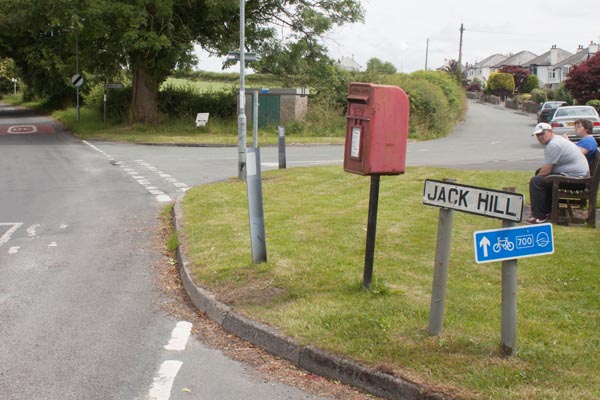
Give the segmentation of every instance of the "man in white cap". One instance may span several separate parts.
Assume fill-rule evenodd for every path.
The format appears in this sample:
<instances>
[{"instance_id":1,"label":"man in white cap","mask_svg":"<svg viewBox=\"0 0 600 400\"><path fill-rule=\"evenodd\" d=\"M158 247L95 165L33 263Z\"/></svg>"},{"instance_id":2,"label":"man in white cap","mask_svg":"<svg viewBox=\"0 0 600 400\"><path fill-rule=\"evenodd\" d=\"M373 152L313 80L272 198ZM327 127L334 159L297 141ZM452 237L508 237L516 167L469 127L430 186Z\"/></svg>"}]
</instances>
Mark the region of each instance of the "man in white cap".
<instances>
[{"instance_id":1,"label":"man in white cap","mask_svg":"<svg viewBox=\"0 0 600 400\"><path fill-rule=\"evenodd\" d=\"M544 162L542 166L530 180L529 185L530 197L532 216L524 222L535 224L545 223L551 210L552 192L552 185L545 182L545 177L549 175L563 175L575 178L580 178L589 177L589 166L585 157L575 144L564 138L553 133L551 125L544 123L540 123L536 125L533 134L541 144L546 146L545 151Z\"/></svg>"}]
</instances>

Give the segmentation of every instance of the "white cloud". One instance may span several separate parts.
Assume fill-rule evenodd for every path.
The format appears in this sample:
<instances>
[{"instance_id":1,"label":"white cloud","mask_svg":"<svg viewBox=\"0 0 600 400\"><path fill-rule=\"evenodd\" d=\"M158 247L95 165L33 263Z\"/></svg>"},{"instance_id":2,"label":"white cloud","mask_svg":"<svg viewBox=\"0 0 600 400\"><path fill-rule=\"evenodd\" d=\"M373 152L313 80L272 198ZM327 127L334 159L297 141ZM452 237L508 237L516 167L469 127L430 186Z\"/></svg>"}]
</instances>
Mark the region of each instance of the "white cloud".
<instances>
[{"instance_id":1,"label":"white cloud","mask_svg":"<svg viewBox=\"0 0 600 400\"><path fill-rule=\"evenodd\" d=\"M424 68L427 43L429 38L428 67L434 69L444 64L445 59L458 59L459 48L460 26L464 24L462 55L463 62L473 63L496 53L516 53L525 49L539 55L547 51L554 45L573 53L579 45L587 46L592 40L598 42L600 38L600 25L597 21L600 10L599 0L580 0L575 3L577 10L570 9L563 0L554 0L486 2L471 0L451 2L445 0L404 2L399 0L362 0L366 15L365 23L349 25L338 28L325 39L331 58L352 57L364 67L369 59L374 57L393 63L399 71L408 72ZM220 71L220 64L203 57L199 69Z\"/></svg>"}]
</instances>

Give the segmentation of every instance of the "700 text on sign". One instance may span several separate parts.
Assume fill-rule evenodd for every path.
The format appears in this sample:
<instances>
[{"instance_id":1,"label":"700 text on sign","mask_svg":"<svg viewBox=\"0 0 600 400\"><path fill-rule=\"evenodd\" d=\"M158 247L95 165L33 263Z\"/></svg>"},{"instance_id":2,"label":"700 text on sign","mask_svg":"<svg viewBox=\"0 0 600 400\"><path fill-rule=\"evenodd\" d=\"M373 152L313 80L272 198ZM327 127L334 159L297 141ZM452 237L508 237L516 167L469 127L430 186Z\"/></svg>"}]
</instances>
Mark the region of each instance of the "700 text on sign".
<instances>
[{"instance_id":1,"label":"700 text on sign","mask_svg":"<svg viewBox=\"0 0 600 400\"><path fill-rule=\"evenodd\" d=\"M423 204L440 207L496 218L518 222L522 219L524 199L522 194L457 184L453 183L427 179L425 182L423 194Z\"/></svg>"}]
</instances>

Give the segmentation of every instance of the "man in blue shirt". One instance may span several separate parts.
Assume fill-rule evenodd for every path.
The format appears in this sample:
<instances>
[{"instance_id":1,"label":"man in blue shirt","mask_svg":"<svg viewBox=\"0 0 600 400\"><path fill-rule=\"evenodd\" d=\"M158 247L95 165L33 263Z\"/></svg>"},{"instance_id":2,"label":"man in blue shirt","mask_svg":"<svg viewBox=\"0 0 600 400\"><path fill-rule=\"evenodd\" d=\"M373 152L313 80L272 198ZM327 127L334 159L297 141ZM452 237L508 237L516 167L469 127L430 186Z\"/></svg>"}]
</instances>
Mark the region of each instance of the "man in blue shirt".
<instances>
[{"instance_id":1,"label":"man in blue shirt","mask_svg":"<svg viewBox=\"0 0 600 400\"><path fill-rule=\"evenodd\" d=\"M576 137L577 136L581 138L576 144L581 152L585 155L589 163L590 167L595 155L595 153L597 150L597 144L595 138L591 135L593 130L593 126L591 121L584 119L577 119L574 124Z\"/></svg>"}]
</instances>

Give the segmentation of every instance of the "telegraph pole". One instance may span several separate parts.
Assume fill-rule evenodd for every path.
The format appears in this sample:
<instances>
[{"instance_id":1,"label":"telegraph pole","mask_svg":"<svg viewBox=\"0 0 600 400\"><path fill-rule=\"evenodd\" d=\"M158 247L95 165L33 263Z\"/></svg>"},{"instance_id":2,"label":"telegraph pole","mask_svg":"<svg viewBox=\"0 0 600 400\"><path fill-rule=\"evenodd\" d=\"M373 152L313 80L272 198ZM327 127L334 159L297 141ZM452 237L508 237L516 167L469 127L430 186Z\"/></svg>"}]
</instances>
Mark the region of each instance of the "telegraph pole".
<instances>
[{"instance_id":1,"label":"telegraph pole","mask_svg":"<svg viewBox=\"0 0 600 400\"><path fill-rule=\"evenodd\" d=\"M462 66L462 49L463 37L463 33L465 29L463 24L462 22L460 27L459 52L458 59L457 74L457 78L462 81L462 70L461 72Z\"/></svg>"},{"instance_id":2,"label":"telegraph pole","mask_svg":"<svg viewBox=\"0 0 600 400\"><path fill-rule=\"evenodd\" d=\"M425 71L427 71L428 65L428 52L429 42L429 38L427 38L426 46L426 50L425 65Z\"/></svg>"}]
</instances>

